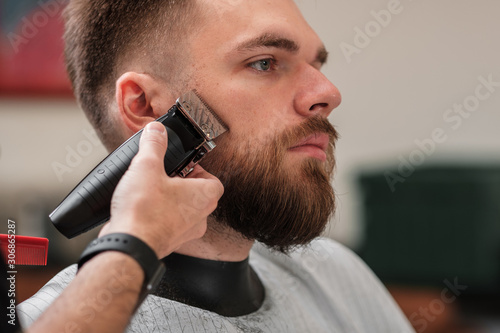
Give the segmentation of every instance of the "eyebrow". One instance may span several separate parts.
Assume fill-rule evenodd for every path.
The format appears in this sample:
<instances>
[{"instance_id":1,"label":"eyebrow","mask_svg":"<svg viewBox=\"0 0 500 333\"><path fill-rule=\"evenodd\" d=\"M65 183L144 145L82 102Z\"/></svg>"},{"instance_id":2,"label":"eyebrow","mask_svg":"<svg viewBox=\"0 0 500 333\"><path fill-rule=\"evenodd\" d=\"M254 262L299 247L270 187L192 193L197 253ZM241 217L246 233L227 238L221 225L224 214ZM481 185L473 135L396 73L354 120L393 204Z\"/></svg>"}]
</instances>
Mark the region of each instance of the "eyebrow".
<instances>
[{"instance_id":1,"label":"eyebrow","mask_svg":"<svg viewBox=\"0 0 500 333\"><path fill-rule=\"evenodd\" d=\"M315 61L321 63L319 64L323 65L327 62L329 53L324 46L322 46L318 49Z\"/></svg>"},{"instance_id":2,"label":"eyebrow","mask_svg":"<svg viewBox=\"0 0 500 333\"><path fill-rule=\"evenodd\" d=\"M236 50L241 51L249 51L257 48L264 47L272 47L280 49L287 51L291 53L297 53L299 50L299 46L296 42L292 40L275 34L269 33L264 33L264 34L241 43L236 48Z\"/></svg>"},{"instance_id":3,"label":"eyebrow","mask_svg":"<svg viewBox=\"0 0 500 333\"><path fill-rule=\"evenodd\" d=\"M264 34L241 43L235 49L240 52L249 51L253 50L257 48L266 47L272 47L284 50L293 54L297 53L300 48L299 44L294 41L290 39L276 34L270 33L264 33ZM318 49L315 61L322 65L326 64L328 57L328 52L324 46L318 47Z\"/></svg>"}]
</instances>

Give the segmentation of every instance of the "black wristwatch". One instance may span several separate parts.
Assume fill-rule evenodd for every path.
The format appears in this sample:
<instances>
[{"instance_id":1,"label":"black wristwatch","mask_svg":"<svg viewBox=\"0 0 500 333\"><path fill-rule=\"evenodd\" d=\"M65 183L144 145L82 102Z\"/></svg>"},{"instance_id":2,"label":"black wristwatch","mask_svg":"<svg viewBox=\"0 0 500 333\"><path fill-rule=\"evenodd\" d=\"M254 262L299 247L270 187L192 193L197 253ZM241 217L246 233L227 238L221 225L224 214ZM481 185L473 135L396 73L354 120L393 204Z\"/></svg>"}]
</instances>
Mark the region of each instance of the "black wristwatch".
<instances>
[{"instance_id":1,"label":"black wristwatch","mask_svg":"<svg viewBox=\"0 0 500 333\"><path fill-rule=\"evenodd\" d=\"M88 261L93 257L98 254L105 251L118 251L129 255L137 261L145 273L145 277L137 307L141 304L145 297L157 287L165 271L165 267L162 261L158 260L156 254L148 245L138 238L128 234L122 233L115 233L106 235L94 240L86 247L81 256L78 265L78 270Z\"/></svg>"}]
</instances>

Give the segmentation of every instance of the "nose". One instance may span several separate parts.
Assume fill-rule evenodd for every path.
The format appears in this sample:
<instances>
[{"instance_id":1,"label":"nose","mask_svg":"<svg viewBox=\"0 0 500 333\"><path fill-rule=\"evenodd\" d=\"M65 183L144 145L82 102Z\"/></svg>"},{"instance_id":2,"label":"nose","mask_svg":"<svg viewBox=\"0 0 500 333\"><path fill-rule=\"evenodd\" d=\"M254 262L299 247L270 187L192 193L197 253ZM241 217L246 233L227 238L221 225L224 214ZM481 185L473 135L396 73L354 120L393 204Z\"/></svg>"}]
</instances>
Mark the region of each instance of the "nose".
<instances>
[{"instance_id":1,"label":"nose","mask_svg":"<svg viewBox=\"0 0 500 333\"><path fill-rule=\"evenodd\" d=\"M305 117L320 115L326 118L341 102L341 95L337 87L326 78L326 76L313 66L308 65L303 68L303 72L298 81L299 86L294 99L294 107L297 113Z\"/></svg>"}]
</instances>

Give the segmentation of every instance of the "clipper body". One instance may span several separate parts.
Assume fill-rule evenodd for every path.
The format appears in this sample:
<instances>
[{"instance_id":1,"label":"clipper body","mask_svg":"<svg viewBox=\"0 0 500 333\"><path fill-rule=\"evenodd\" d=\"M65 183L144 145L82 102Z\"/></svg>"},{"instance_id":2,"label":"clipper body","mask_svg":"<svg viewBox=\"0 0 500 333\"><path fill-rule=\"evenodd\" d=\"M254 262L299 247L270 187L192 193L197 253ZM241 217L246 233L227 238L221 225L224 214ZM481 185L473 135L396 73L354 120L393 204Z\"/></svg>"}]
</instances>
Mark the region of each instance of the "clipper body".
<instances>
[{"instance_id":1,"label":"clipper body","mask_svg":"<svg viewBox=\"0 0 500 333\"><path fill-rule=\"evenodd\" d=\"M144 130L140 130L109 155L90 172L73 190L49 216L56 228L68 238L72 238L97 226L107 221L110 216L110 206L112 195L119 181L127 169L132 159L137 153L139 149L139 140ZM156 120L162 123L166 128L168 135L168 148L164 160L165 171L170 176L179 175L183 177L187 176L202 158L215 147L213 139L227 130L226 126L195 92L191 91L180 97L167 113Z\"/></svg>"}]
</instances>

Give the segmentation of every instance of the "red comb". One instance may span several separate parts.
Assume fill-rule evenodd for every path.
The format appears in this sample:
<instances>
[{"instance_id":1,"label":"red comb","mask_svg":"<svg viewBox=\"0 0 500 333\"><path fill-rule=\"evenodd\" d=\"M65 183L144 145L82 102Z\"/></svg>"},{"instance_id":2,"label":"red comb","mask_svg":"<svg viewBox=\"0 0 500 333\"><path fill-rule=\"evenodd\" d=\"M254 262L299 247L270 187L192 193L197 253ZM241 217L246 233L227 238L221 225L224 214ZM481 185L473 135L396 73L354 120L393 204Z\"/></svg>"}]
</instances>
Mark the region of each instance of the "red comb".
<instances>
[{"instance_id":1,"label":"red comb","mask_svg":"<svg viewBox=\"0 0 500 333\"><path fill-rule=\"evenodd\" d=\"M48 239L45 238L35 237L0 234L0 251L4 260L7 264L20 265L47 265Z\"/></svg>"}]
</instances>

